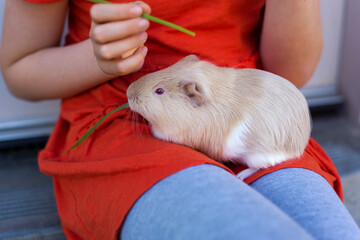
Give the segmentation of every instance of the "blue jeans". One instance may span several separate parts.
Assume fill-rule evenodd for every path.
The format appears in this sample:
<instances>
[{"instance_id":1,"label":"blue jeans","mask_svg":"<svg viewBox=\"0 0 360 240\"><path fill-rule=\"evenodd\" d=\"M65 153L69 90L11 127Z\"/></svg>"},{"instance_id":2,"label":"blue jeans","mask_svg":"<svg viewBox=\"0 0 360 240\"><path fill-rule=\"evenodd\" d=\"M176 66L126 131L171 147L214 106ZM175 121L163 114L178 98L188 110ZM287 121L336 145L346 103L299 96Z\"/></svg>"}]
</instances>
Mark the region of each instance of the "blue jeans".
<instances>
[{"instance_id":1,"label":"blue jeans","mask_svg":"<svg viewBox=\"0 0 360 240\"><path fill-rule=\"evenodd\" d=\"M211 165L206 164L188 168L174 174L159 182L149 190L134 204L127 217L120 232L121 240L162 239L171 240L182 239L206 240L215 239L225 240L230 239L299 239L303 240L310 239L342 240L351 239L360 239L360 230L336 194L326 180L316 173L309 170L297 168L283 169L264 176L254 182L249 186L221 168Z\"/></svg>"}]
</instances>

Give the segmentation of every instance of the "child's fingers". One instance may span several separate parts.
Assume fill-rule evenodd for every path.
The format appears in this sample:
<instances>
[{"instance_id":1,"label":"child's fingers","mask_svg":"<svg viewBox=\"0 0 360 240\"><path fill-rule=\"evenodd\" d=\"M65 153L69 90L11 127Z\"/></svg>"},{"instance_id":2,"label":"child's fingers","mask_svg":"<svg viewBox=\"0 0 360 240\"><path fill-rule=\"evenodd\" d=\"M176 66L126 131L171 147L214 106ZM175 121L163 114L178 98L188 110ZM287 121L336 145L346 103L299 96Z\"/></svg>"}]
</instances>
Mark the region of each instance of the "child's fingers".
<instances>
[{"instance_id":1,"label":"child's fingers","mask_svg":"<svg viewBox=\"0 0 360 240\"><path fill-rule=\"evenodd\" d=\"M148 29L149 25L149 21L145 19L141 18L134 19L128 20L123 21L111 22L99 25L93 24L95 25L91 31L92 35L92 39L97 42L102 44L120 39L139 33L144 31Z\"/></svg>"},{"instance_id":2,"label":"child's fingers","mask_svg":"<svg viewBox=\"0 0 360 240\"><path fill-rule=\"evenodd\" d=\"M130 50L138 47L143 44L146 40L147 39L147 35L145 32L141 32L143 33L133 35L127 38L117 41L98 46L98 47L94 48L94 52L97 57L100 58L104 60L111 60L117 58Z\"/></svg>"},{"instance_id":3,"label":"child's fingers","mask_svg":"<svg viewBox=\"0 0 360 240\"><path fill-rule=\"evenodd\" d=\"M106 22L124 20L132 18L139 17L143 12L143 10L141 6L136 4L96 4L94 5L93 5L90 11L90 15L93 21L97 23L102 23Z\"/></svg>"},{"instance_id":4,"label":"child's fingers","mask_svg":"<svg viewBox=\"0 0 360 240\"><path fill-rule=\"evenodd\" d=\"M147 52L147 47L140 46L147 40L147 35L145 31L149 26L149 21L140 17L143 12L148 14L151 12L151 8L145 3L138 1L138 2L127 4L96 4L91 8L90 13L92 20L92 24L90 32L90 36L93 46L94 54L101 69L106 73L117 76L129 74L141 68ZM131 52L136 49L134 53Z\"/></svg>"},{"instance_id":5,"label":"child's fingers","mask_svg":"<svg viewBox=\"0 0 360 240\"><path fill-rule=\"evenodd\" d=\"M141 1L134 1L136 2L132 2L131 4L135 4L139 6L143 9L143 12L147 14L151 14L151 9L149 5Z\"/></svg>"},{"instance_id":6,"label":"child's fingers","mask_svg":"<svg viewBox=\"0 0 360 240\"><path fill-rule=\"evenodd\" d=\"M132 55L126 58L122 59L118 59L110 61L99 61L99 64L101 68L105 73L118 76L125 75L136 71L140 69L144 63L144 59L147 53L147 47L143 46L137 49Z\"/></svg>"},{"instance_id":7,"label":"child's fingers","mask_svg":"<svg viewBox=\"0 0 360 240\"><path fill-rule=\"evenodd\" d=\"M143 47L140 47L131 55L123 60L123 66L120 65L120 70L122 66L123 67L127 68L128 72L127 74L138 71L143 66L145 58L146 55L148 50L146 46L141 46Z\"/></svg>"}]
</instances>

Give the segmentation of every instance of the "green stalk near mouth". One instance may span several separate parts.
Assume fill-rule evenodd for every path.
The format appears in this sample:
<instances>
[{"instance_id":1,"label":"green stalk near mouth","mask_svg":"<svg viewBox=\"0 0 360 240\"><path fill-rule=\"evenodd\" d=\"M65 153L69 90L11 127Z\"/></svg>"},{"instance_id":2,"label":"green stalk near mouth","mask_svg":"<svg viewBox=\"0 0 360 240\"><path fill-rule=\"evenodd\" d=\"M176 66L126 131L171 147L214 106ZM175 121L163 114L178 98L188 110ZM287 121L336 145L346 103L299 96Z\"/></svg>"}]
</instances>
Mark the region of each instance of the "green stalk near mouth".
<instances>
[{"instance_id":1,"label":"green stalk near mouth","mask_svg":"<svg viewBox=\"0 0 360 240\"><path fill-rule=\"evenodd\" d=\"M129 105L130 104L126 103L122 105L113 110L100 119L97 123L82 136L75 144L68 149L65 153L69 152L71 150L76 147L93 133L102 122L109 116L113 113L115 112L123 109L129 107Z\"/></svg>"},{"instance_id":2,"label":"green stalk near mouth","mask_svg":"<svg viewBox=\"0 0 360 240\"><path fill-rule=\"evenodd\" d=\"M151 21L167 26L192 36L195 36L195 33L189 30L172 23L156 17L144 13L140 16ZM111 2L103 0L87 0L95 3L99 3L110 4Z\"/></svg>"}]
</instances>

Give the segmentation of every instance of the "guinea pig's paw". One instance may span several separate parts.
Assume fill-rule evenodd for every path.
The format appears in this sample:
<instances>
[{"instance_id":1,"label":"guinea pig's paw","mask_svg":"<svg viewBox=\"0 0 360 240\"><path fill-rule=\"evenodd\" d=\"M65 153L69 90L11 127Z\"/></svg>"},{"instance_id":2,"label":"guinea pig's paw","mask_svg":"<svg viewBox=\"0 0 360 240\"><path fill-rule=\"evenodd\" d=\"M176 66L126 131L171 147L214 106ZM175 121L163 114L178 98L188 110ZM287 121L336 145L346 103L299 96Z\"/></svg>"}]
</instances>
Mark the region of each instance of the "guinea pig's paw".
<instances>
[{"instance_id":1,"label":"guinea pig's paw","mask_svg":"<svg viewBox=\"0 0 360 240\"><path fill-rule=\"evenodd\" d=\"M249 168L247 169L246 169L240 172L236 175L237 178L243 181L247 178L249 177L258 171L260 169Z\"/></svg>"},{"instance_id":2,"label":"guinea pig's paw","mask_svg":"<svg viewBox=\"0 0 360 240\"><path fill-rule=\"evenodd\" d=\"M280 163L290 158L285 154L280 152L276 153L254 153L246 155L245 164L251 168L260 169L270 167Z\"/></svg>"}]
</instances>

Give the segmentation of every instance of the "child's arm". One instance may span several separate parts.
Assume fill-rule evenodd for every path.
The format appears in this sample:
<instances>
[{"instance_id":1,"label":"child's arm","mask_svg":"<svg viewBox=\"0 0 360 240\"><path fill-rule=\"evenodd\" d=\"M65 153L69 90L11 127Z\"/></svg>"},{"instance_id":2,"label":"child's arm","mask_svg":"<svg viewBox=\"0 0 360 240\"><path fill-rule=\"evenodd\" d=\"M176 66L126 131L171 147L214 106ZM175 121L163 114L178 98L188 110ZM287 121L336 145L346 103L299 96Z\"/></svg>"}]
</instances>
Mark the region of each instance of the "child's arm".
<instances>
[{"instance_id":1,"label":"child's arm","mask_svg":"<svg viewBox=\"0 0 360 240\"><path fill-rule=\"evenodd\" d=\"M273 72L288 79L298 87L303 86L309 80L315 69L322 51L322 37L320 13L318 0L311 0L307 1L303 0L267 0L266 3L264 20L260 48L260 52L263 65L266 70Z\"/></svg>"},{"instance_id":2,"label":"child's arm","mask_svg":"<svg viewBox=\"0 0 360 240\"><path fill-rule=\"evenodd\" d=\"M143 63L145 55L143 46L139 48L133 55L125 59L116 58L121 54L142 44L144 40L140 36L148 26L139 26L141 11L149 12L150 8L146 5L137 3L143 10L134 14L131 9L138 5L130 4L114 4L108 6L98 5L101 11L96 11L101 13L93 23L93 28L102 34L94 34L98 38L114 30L114 24L122 23L123 29L121 35L115 34L111 40L107 39L103 42L96 40L93 33L90 34L92 38L79 43L64 47L58 47L61 37L68 4L67 0L49 4L35 4L20 0L8 0L6 2L0 58L2 72L9 89L15 96L30 100L36 100L69 97L102 83L117 76L128 74L140 68ZM116 46L117 51L111 58L101 53L112 44ZM107 16L110 23L102 24ZM117 13L114 20L114 8ZM100 28L106 26L105 30ZM118 49L119 45L122 49Z\"/></svg>"}]
</instances>

